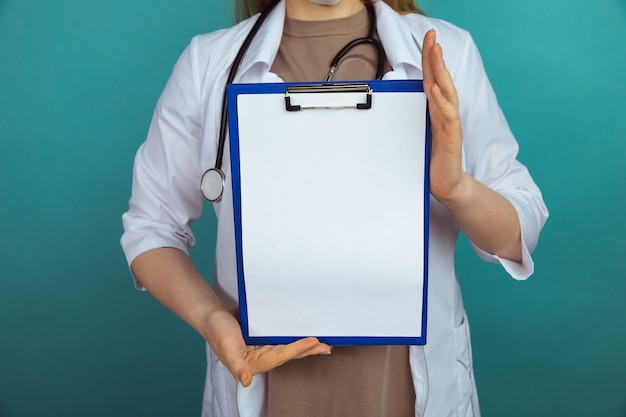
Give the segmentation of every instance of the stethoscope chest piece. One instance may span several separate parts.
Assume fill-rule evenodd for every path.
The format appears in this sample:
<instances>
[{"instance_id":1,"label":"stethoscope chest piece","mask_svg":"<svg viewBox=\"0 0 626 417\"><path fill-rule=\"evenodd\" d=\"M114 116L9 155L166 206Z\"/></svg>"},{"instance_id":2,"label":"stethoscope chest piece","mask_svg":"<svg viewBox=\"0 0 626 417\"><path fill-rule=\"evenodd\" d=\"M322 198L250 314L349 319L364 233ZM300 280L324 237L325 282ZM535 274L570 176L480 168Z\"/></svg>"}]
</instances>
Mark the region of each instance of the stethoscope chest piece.
<instances>
[{"instance_id":1,"label":"stethoscope chest piece","mask_svg":"<svg viewBox=\"0 0 626 417\"><path fill-rule=\"evenodd\" d=\"M225 175L220 169L216 168L210 168L202 174L200 185L201 191L204 196L208 201L213 202L218 202L221 200L225 185Z\"/></svg>"}]
</instances>

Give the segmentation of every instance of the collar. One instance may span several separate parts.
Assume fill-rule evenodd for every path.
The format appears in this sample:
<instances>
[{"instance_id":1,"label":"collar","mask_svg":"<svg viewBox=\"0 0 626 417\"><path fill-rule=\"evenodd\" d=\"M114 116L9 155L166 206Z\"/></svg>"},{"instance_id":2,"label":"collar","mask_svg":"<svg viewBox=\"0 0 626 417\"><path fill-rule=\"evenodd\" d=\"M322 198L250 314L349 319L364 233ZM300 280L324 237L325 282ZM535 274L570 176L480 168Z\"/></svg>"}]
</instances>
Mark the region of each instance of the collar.
<instances>
[{"instance_id":1,"label":"collar","mask_svg":"<svg viewBox=\"0 0 626 417\"><path fill-rule=\"evenodd\" d=\"M247 52L242 61L239 69L235 78L235 82L259 82L258 78L258 74L268 74L277 53L280 43L282 37L286 10L285 9L285 1L283 0L274 8L265 21L252 41ZM260 14L258 14L249 20L249 24L242 28L247 36L247 34Z\"/></svg>"},{"instance_id":2,"label":"collar","mask_svg":"<svg viewBox=\"0 0 626 417\"><path fill-rule=\"evenodd\" d=\"M421 25L415 26L411 18L399 14L383 1L375 1L374 5L377 15L377 31L389 63L394 70L384 78L402 78L406 77L413 78L421 75L422 66L421 61L421 55L423 40L423 35L419 36ZM416 70L420 72L417 75Z\"/></svg>"},{"instance_id":3,"label":"collar","mask_svg":"<svg viewBox=\"0 0 626 417\"><path fill-rule=\"evenodd\" d=\"M383 79L416 78L422 78L421 56L423 37L429 27L425 19L415 16L401 16L383 1L376 0L374 4L377 15L377 31L384 48L388 61L394 70L387 74ZM269 71L277 53L283 33L285 14L285 1L282 0L268 16L251 43L249 48L241 63L235 81L240 82L279 81L276 76L272 76ZM242 25L241 30L247 34L260 14L248 20L246 24ZM259 74L263 74L263 79L259 80Z\"/></svg>"}]
</instances>

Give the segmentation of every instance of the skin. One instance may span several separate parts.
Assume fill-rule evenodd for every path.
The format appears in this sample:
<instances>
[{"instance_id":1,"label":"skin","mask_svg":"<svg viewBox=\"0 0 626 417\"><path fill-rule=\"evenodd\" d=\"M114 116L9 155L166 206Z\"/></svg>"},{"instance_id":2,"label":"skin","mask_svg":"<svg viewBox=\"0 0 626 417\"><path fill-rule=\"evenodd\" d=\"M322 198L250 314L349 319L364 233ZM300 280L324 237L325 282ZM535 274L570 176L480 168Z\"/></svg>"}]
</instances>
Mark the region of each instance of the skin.
<instances>
[{"instance_id":1,"label":"skin","mask_svg":"<svg viewBox=\"0 0 626 417\"><path fill-rule=\"evenodd\" d=\"M429 104L432 132L432 146L430 176L431 194L448 209L466 235L472 242L485 251L516 262L522 262L521 232L517 213L511 203L501 195L487 187L463 171L462 166L462 130L457 93L450 74L445 65L441 46L436 41L436 33L431 29L425 36L423 44L422 57L424 88Z\"/></svg>"},{"instance_id":2,"label":"skin","mask_svg":"<svg viewBox=\"0 0 626 417\"><path fill-rule=\"evenodd\" d=\"M441 46L436 43L436 33L431 30L425 35L423 47L424 88L429 102L433 135L431 162L431 194L446 206L470 240L486 251L514 261L521 262L521 243L519 222L514 208L505 198L477 181L463 171L461 163L462 131L456 89L445 65ZM246 346L236 316L236 311L223 303L197 270L188 256L179 250L171 248L158 248L142 253L131 264L132 272L151 294L196 330L210 345L219 359L243 386L249 386L254 375L270 370L288 361L312 355L331 354L331 347L313 338L305 338L288 345L266 346ZM306 0L286 0L287 16L302 20L321 20L342 18L355 13L364 7L360 0L342 0L335 6L318 5Z\"/></svg>"},{"instance_id":3,"label":"skin","mask_svg":"<svg viewBox=\"0 0 626 417\"><path fill-rule=\"evenodd\" d=\"M362 9L365 5L359 0L341 0L338 4L331 6L322 5L314 3L309 0L286 0L286 13L288 17L299 20L306 20L311 21L337 19L347 17L356 13Z\"/></svg>"}]
</instances>

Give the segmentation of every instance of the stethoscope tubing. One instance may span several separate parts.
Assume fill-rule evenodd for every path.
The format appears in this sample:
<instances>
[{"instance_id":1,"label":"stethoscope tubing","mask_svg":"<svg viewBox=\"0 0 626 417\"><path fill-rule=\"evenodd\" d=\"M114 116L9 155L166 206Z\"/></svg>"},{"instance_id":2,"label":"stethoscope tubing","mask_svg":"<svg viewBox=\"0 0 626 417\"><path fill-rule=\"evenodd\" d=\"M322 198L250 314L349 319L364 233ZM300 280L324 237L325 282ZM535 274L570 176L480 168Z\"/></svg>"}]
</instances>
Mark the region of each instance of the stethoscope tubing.
<instances>
[{"instance_id":1,"label":"stethoscope tubing","mask_svg":"<svg viewBox=\"0 0 626 417\"><path fill-rule=\"evenodd\" d=\"M377 49L377 70L375 79L379 80L382 79L384 70L384 59L380 59L384 54L384 50L380 41L374 38L374 33L377 26L377 16L370 1L366 5L368 11L369 23L369 27L367 37L355 39L343 47L335 56L331 62L330 66L330 70L324 82L330 82L333 75L340 62L347 54L351 50L355 47L361 44L371 44Z\"/></svg>"},{"instance_id":2,"label":"stethoscope tubing","mask_svg":"<svg viewBox=\"0 0 626 417\"><path fill-rule=\"evenodd\" d=\"M231 66L226 83L227 85L233 82L242 60L246 53L252 41L258 32L260 28L272 10L279 4L281 0L273 0L264 10L258 18L242 44ZM215 165L215 169L221 170L222 165L228 119L227 110L227 94L225 89L224 92L222 105L218 147Z\"/></svg>"},{"instance_id":3,"label":"stethoscope tubing","mask_svg":"<svg viewBox=\"0 0 626 417\"><path fill-rule=\"evenodd\" d=\"M225 88L223 95L217 153L214 167L205 171L201 178L200 185L202 193L206 199L212 202L220 202L225 184L225 177L222 168L228 121L227 105L227 93ZM369 17L369 28L367 37L355 39L343 47L335 56L331 62L331 68L324 82L330 82L335 70L341 61L351 49L360 44L371 44L376 48L378 57L376 79L382 79L384 68L384 52L381 42L373 37L376 26L376 14L371 3L369 1L366 5ZM231 84L249 47L260 28L271 12L282 0L274 0L265 8L256 21L242 44L232 64L227 78L226 85Z\"/></svg>"}]
</instances>

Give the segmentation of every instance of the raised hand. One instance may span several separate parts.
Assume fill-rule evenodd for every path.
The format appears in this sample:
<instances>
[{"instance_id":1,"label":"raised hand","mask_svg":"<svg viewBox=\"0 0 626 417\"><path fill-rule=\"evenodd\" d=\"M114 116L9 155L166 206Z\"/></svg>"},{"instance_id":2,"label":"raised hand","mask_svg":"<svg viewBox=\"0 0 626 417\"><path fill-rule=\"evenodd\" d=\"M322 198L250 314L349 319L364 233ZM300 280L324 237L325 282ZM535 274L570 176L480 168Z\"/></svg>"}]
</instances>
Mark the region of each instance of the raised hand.
<instances>
[{"instance_id":1,"label":"raised hand","mask_svg":"<svg viewBox=\"0 0 626 417\"><path fill-rule=\"evenodd\" d=\"M423 41L422 60L425 93L428 100L432 131L432 146L430 176L431 194L440 201L444 203L455 200L463 190L465 184L466 176L462 169L462 141L463 135L459 111L459 105L456 88L443 59L442 47L436 42L436 35L435 30L431 30L426 33Z\"/></svg>"},{"instance_id":2,"label":"raised hand","mask_svg":"<svg viewBox=\"0 0 626 417\"><path fill-rule=\"evenodd\" d=\"M425 35L423 44L422 59L425 92L428 100L432 132L432 146L430 172L430 190L432 195L448 209L468 238L476 245L485 251L516 262L522 262L521 230L517 213L511 203L500 194L481 183L462 170L462 150L463 134L459 110L459 101L456 88L444 61L442 48L436 41L436 32L430 29Z\"/></svg>"}]
</instances>

